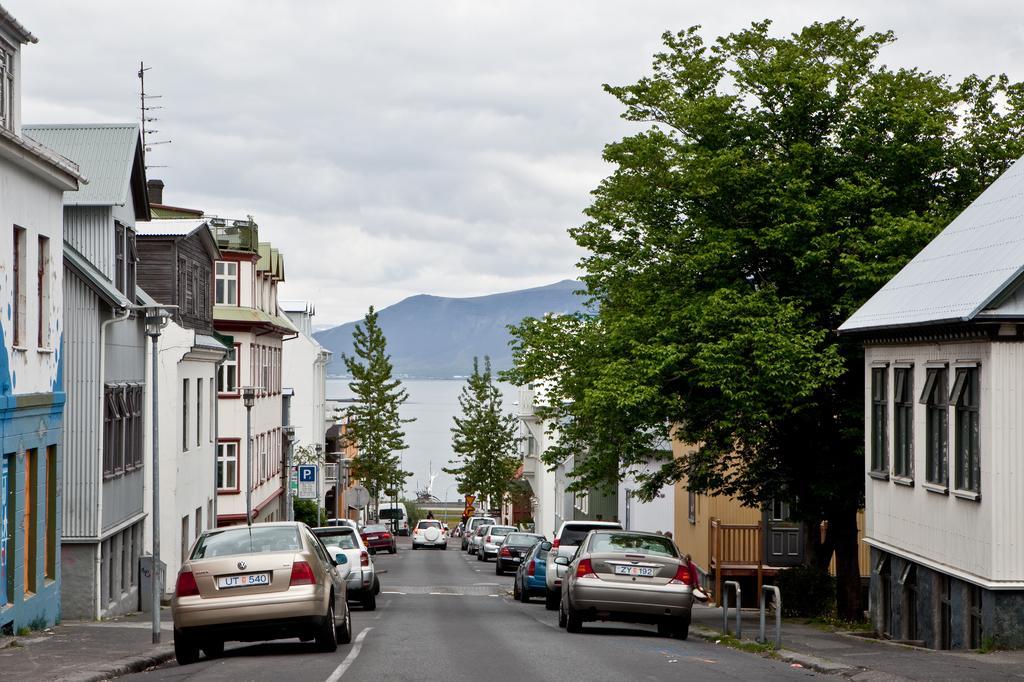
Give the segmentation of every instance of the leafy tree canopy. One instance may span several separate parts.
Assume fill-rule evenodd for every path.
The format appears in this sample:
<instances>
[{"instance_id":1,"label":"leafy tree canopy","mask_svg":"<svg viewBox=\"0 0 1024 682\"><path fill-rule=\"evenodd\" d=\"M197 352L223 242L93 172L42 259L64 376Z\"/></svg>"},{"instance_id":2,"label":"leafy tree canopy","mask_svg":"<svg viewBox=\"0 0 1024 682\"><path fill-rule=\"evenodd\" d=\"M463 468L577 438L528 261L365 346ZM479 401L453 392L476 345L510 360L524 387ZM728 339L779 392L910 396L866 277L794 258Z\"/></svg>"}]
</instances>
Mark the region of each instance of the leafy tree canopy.
<instances>
[{"instance_id":1,"label":"leafy tree canopy","mask_svg":"<svg viewBox=\"0 0 1024 682\"><path fill-rule=\"evenodd\" d=\"M859 341L837 336L834 330L1024 151L1024 87L1003 77L969 77L958 83L921 69L885 67L879 56L894 34L866 32L854 19L811 24L793 35L773 36L768 20L706 44L696 27L663 36L665 50L654 56L652 73L632 85L604 87L624 105L623 118L641 125L641 131L605 146L604 157L615 169L596 189L584 224L569 231L586 253L580 264L596 313L525 321L514 330L515 368L507 375L514 383L545 382L548 416L558 424L560 444L547 452L549 463L589 451L574 470L577 488L613 483L630 467L649 460L655 444L672 431L696 449L644 478L647 497L665 484L686 478L692 491L733 495L752 507L777 497L791 502L798 517L828 520L855 549L855 512L863 503L863 367Z\"/></svg>"}]
</instances>

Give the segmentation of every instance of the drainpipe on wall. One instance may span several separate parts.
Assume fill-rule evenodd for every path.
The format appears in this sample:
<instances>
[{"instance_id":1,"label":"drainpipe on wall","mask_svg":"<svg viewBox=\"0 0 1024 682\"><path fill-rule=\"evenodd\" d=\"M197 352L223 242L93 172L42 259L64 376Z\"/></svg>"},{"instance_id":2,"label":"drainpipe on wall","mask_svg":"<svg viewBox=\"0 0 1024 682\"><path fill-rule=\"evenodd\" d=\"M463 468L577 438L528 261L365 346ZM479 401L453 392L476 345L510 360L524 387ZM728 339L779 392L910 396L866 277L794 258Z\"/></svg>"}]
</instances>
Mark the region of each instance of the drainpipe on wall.
<instances>
[{"instance_id":1,"label":"drainpipe on wall","mask_svg":"<svg viewBox=\"0 0 1024 682\"><path fill-rule=\"evenodd\" d=\"M95 568L95 583L94 620L100 620L102 610L102 543L103 483L105 436L104 408L105 402L105 347L107 327L114 323L123 321L129 318L132 312L130 308L119 308L114 311L114 316L101 323L99 342L99 378L98 403L100 407L99 414L98 490L97 513L97 538ZM123 312L123 316L118 316L118 312Z\"/></svg>"}]
</instances>

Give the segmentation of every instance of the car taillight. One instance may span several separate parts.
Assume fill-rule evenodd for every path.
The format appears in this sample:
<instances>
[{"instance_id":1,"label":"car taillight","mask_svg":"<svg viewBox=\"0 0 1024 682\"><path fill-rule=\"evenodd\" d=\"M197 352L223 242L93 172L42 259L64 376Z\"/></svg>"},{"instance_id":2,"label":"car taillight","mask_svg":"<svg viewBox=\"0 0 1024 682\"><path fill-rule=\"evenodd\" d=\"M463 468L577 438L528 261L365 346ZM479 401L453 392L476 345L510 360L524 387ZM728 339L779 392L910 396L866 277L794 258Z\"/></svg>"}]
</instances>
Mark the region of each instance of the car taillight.
<instances>
[{"instance_id":1,"label":"car taillight","mask_svg":"<svg viewBox=\"0 0 1024 682\"><path fill-rule=\"evenodd\" d=\"M391 538L391 534L389 533L383 533L380 537L380 538L385 539L389 539Z\"/></svg>"},{"instance_id":2,"label":"car taillight","mask_svg":"<svg viewBox=\"0 0 1024 682\"><path fill-rule=\"evenodd\" d=\"M363 550L360 554L360 565L364 567L369 566L369 555L367 551Z\"/></svg>"},{"instance_id":3,"label":"car taillight","mask_svg":"<svg viewBox=\"0 0 1024 682\"><path fill-rule=\"evenodd\" d=\"M560 541L557 537L552 542L552 549L558 549L560 545Z\"/></svg>"},{"instance_id":4,"label":"car taillight","mask_svg":"<svg viewBox=\"0 0 1024 682\"><path fill-rule=\"evenodd\" d=\"M694 584L692 575L688 567L684 564L680 564L673 579L669 581L672 584L682 584L691 586Z\"/></svg>"},{"instance_id":5,"label":"car taillight","mask_svg":"<svg viewBox=\"0 0 1024 682\"><path fill-rule=\"evenodd\" d=\"M499 554L500 556L509 557L511 557L511 553L508 547L503 547L500 549Z\"/></svg>"},{"instance_id":6,"label":"car taillight","mask_svg":"<svg viewBox=\"0 0 1024 682\"><path fill-rule=\"evenodd\" d=\"M487 537L486 535L485 542L488 543L492 543L492 538L489 534Z\"/></svg>"},{"instance_id":7,"label":"car taillight","mask_svg":"<svg viewBox=\"0 0 1024 682\"><path fill-rule=\"evenodd\" d=\"M577 578L588 578L597 577L593 570L592 564L589 559L581 559L577 566L576 575Z\"/></svg>"},{"instance_id":8,"label":"car taillight","mask_svg":"<svg viewBox=\"0 0 1024 682\"><path fill-rule=\"evenodd\" d=\"M311 567L306 561L301 560L293 562L289 586L294 586L311 584L315 584L315 578Z\"/></svg>"},{"instance_id":9,"label":"car taillight","mask_svg":"<svg viewBox=\"0 0 1024 682\"><path fill-rule=\"evenodd\" d=\"M534 576L536 571L536 563L533 559L529 563L527 570L527 574L530 576Z\"/></svg>"},{"instance_id":10,"label":"car taillight","mask_svg":"<svg viewBox=\"0 0 1024 682\"><path fill-rule=\"evenodd\" d=\"M190 570L179 573L176 581L175 592L176 596L180 597L191 596L195 596L199 594L198 586L193 573Z\"/></svg>"}]
</instances>

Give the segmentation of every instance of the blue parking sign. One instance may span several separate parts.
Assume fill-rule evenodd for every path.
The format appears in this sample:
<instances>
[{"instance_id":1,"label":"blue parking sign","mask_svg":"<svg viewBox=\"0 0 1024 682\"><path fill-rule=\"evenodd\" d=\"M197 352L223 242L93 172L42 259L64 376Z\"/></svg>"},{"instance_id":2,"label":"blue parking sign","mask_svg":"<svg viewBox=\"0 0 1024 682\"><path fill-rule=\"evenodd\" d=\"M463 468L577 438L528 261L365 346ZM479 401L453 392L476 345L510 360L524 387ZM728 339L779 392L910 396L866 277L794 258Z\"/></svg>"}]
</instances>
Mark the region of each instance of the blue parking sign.
<instances>
[{"instance_id":1,"label":"blue parking sign","mask_svg":"<svg viewBox=\"0 0 1024 682\"><path fill-rule=\"evenodd\" d=\"M314 465L300 465L298 468L298 480L300 483L307 482L315 482L317 479L317 467Z\"/></svg>"}]
</instances>

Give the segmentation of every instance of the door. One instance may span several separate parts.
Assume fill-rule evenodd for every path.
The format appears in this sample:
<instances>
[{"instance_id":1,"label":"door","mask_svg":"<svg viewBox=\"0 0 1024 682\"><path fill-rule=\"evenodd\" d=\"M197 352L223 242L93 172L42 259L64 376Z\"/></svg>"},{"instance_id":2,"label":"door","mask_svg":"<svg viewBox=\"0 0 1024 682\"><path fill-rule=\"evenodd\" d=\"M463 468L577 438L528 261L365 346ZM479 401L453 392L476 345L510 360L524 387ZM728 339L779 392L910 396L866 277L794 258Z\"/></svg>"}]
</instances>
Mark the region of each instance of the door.
<instances>
[{"instance_id":1,"label":"door","mask_svg":"<svg viewBox=\"0 0 1024 682\"><path fill-rule=\"evenodd\" d=\"M790 519L790 503L774 500L763 513L764 541L764 554L767 566L793 566L802 564L804 559L804 529L802 523Z\"/></svg>"}]
</instances>

